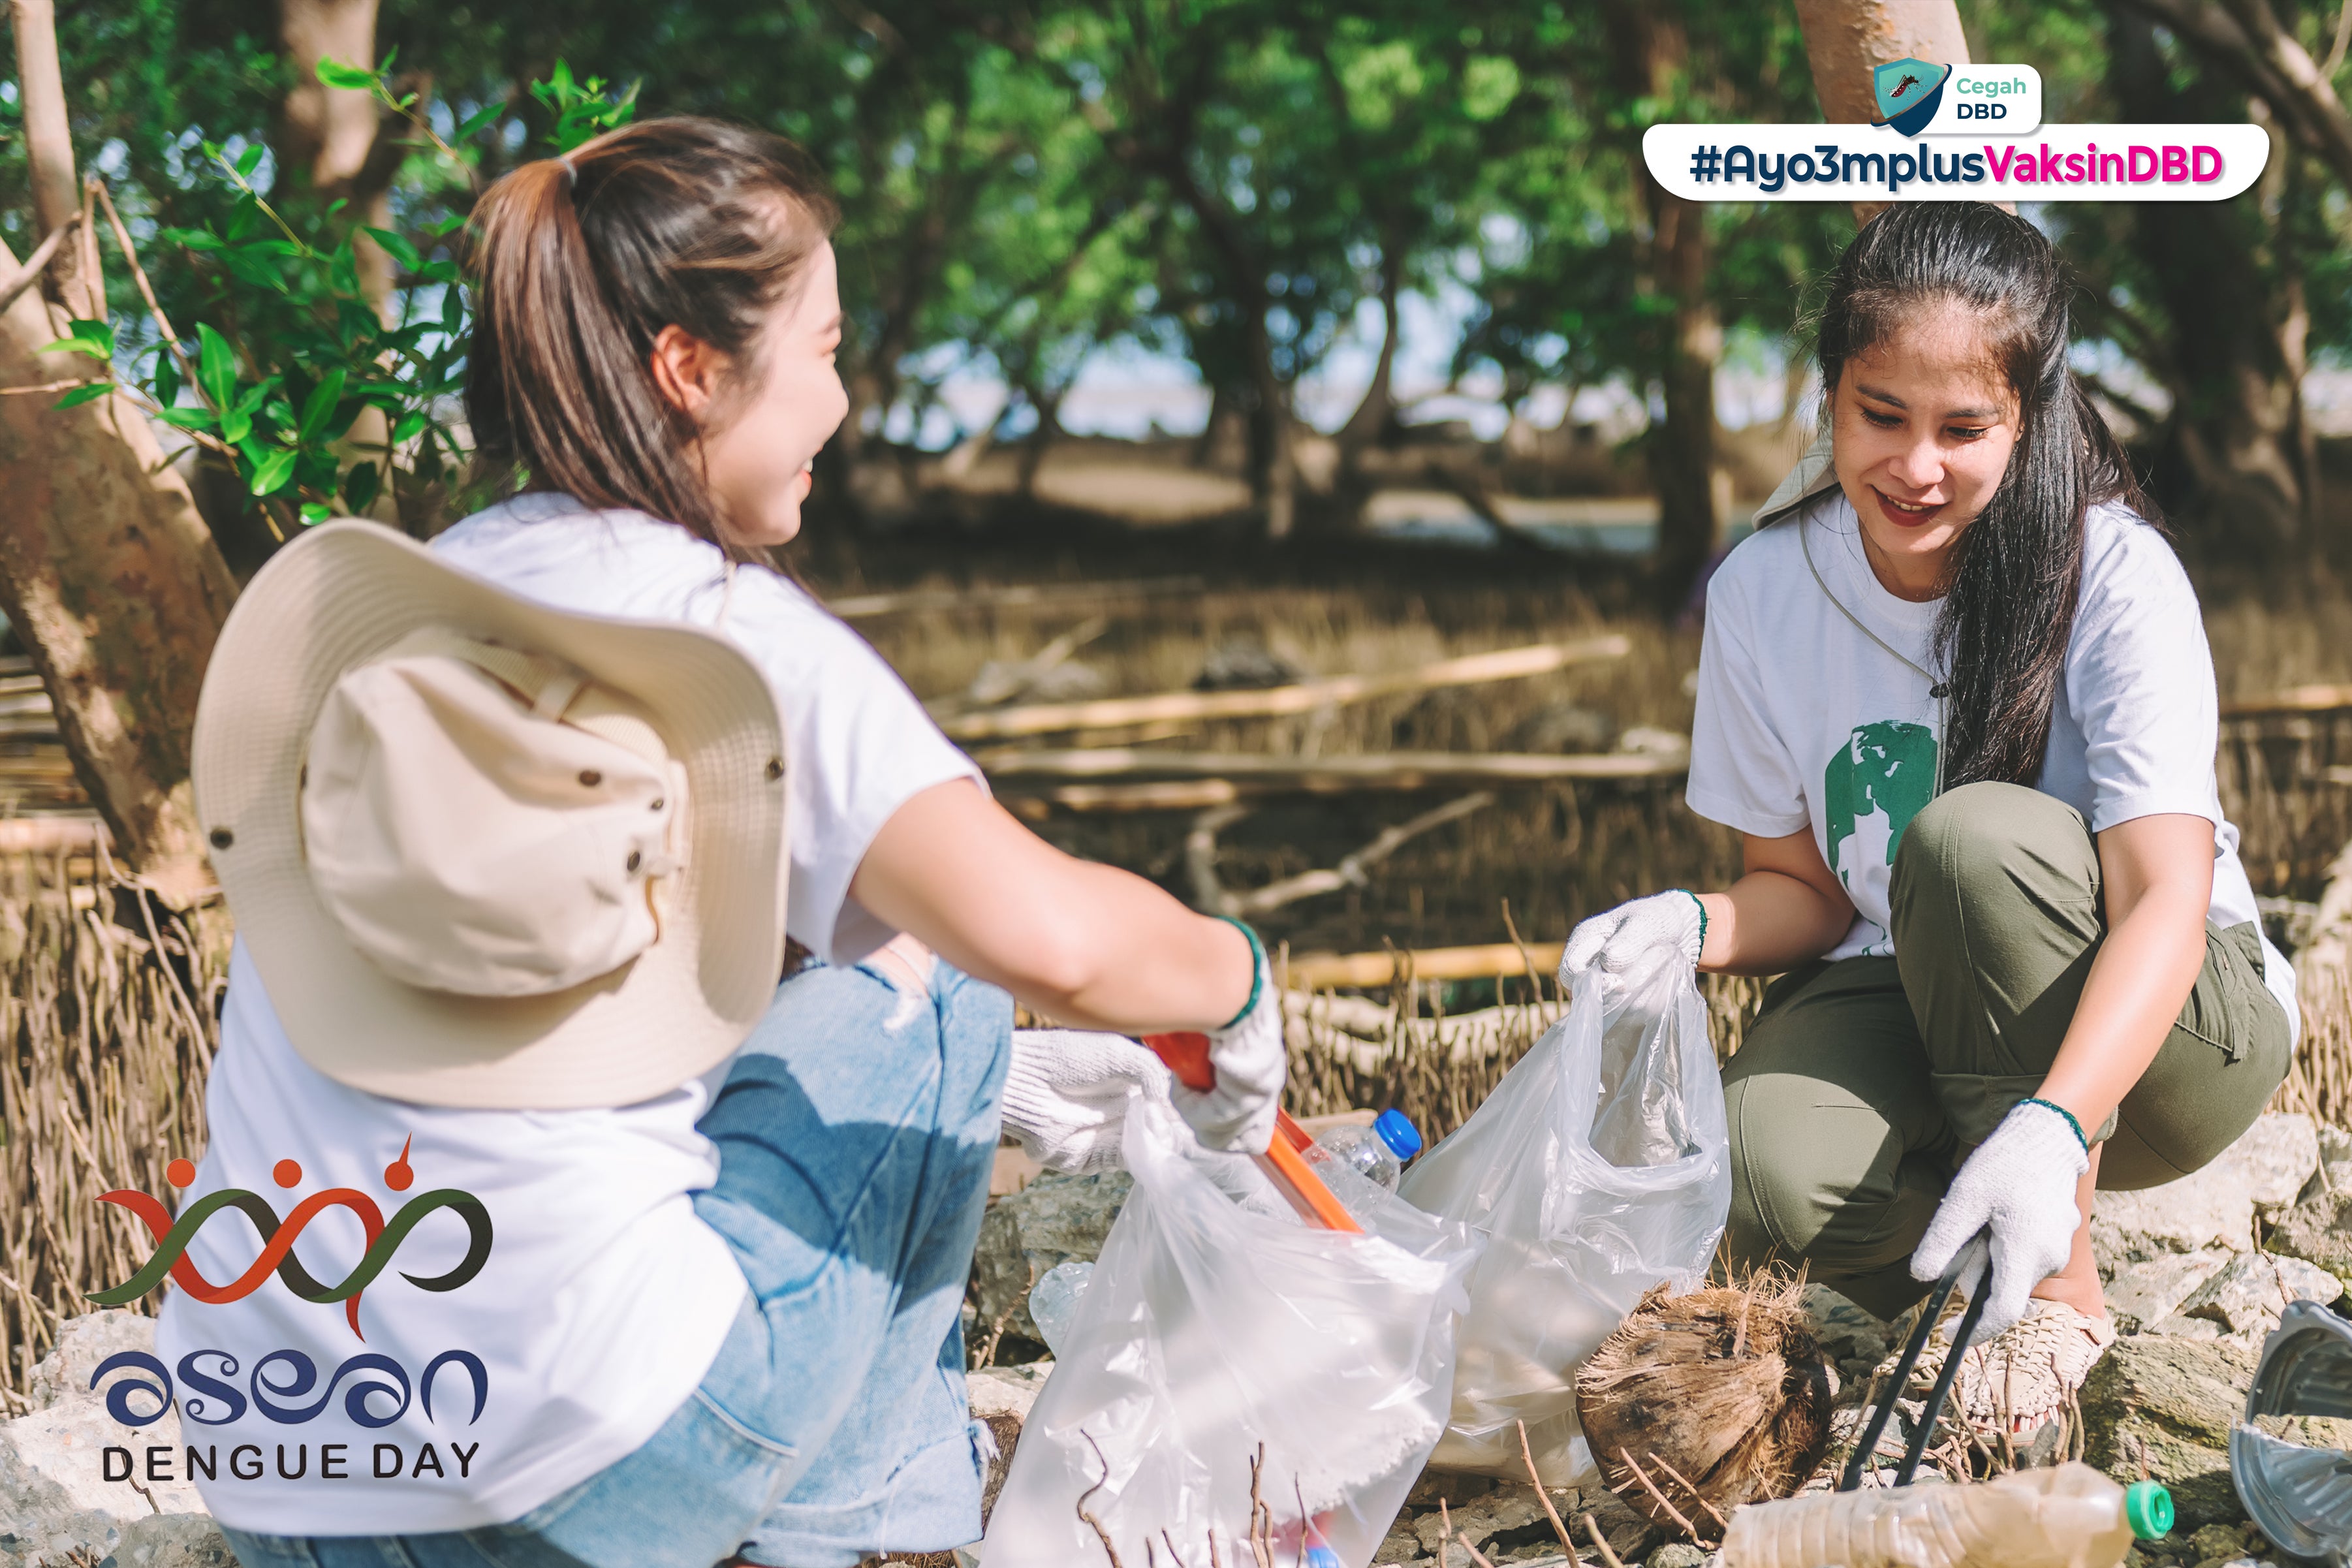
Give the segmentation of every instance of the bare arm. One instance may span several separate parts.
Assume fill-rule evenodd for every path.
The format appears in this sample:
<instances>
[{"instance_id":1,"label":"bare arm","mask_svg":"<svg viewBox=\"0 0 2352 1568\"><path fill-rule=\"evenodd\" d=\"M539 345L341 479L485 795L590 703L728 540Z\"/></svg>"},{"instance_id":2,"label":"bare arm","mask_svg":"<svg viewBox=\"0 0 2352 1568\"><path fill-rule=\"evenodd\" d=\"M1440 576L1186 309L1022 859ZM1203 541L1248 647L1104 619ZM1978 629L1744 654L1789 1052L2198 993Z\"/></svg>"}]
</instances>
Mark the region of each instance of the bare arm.
<instances>
[{"instance_id":1,"label":"bare arm","mask_svg":"<svg viewBox=\"0 0 2352 1568\"><path fill-rule=\"evenodd\" d=\"M923 790L893 813L870 845L852 884L852 895L877 918L912 935L971 975L1003 986L1024 1003L1067 1025L1127 1032L1214 1029L1231 1021L1250 998L1254 963L1246 937L1228 923L1194 913L1158 887L1130 873L1069 857L1036 837L968 779Z\"/></svg>"},{"instance_id":2,"label":"bare arm","mask_svg":"<svg viewBox=\"0 0 2352 1568\"><path fill-rule=\"evenodd\" d=\"M1708 920L1699 968L1729 973L1774 974L1823 955L1842 939L1853 921L1855 910L1843 884L1823 860L1810 827L1777 839L1745 835L1743 845L1744 874L1727 891L1700 895Z\"/></svg>"},{"instance_id":3,"label":"bare arm","mask_svg":"<svg viewBox=\"0 0 2352 1568\"><path fill-rule=\"evenodd\" d=\"M2096 836L2109 931L2093 961L2079 1004L2039 1096L2070 1111L2088 1132L2104 1121L2143 1075L2168 1037L2197 979L2206 956L2206 921L2212 880L2213 824L2200 816L2168 813L2123 822Z\"/></svg>"}]
</instances>

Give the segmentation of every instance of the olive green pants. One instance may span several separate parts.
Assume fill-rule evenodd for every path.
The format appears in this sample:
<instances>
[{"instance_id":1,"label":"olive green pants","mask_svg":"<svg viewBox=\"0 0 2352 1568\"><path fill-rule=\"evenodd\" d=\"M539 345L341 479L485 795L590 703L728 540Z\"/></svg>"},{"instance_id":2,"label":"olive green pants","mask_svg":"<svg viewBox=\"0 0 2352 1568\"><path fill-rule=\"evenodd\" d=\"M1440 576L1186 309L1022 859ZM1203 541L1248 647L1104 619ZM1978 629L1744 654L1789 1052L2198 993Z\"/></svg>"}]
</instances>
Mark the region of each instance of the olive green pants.
<instances>
[{"instance_id":1,"label":"olive green pants","mask_svg":"<svg viewBox=\"0 0 2352 1568\"><path fill-rule=\"evenodd\" d=\"M1958 1163L2019 1100L2034 1095L2057 1054L2105 929L2098 855L2085 818L2063 801L2021 786L1977 783L1938 796L1907 825L1893 868L1890 904L1895 957L1818 962L1779 979L1725 1074L1734 1186L1723 1258L1734 1268L1771 1260L1805 1264L1809 1276L1888 1318L1925 1294L1907 1264ZM2263 987L2260 935L2252 922L2223 930L2208 925L2206 959L2189 998L2155 1059L2105 1127L2098 1185L2116 1189L2152 1186L2200 1169L2250 1126L2286 1073L2291 1029L2279 1002Z\"/></svg>"}]
</instances>

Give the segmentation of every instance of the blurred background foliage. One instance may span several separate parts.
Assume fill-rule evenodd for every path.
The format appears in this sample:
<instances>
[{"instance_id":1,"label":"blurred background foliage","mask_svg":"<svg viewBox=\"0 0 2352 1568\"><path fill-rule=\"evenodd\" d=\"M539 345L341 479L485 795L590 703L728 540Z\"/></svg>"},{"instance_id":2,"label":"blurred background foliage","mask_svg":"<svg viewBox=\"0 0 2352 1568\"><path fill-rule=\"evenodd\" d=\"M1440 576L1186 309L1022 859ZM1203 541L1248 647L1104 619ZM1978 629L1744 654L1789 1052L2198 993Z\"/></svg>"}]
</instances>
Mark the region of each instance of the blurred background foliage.
<instances>
[{"instance_id":1,"label":"blurred background foliage","mask_svg":"<svg viewBox=\"0 0 2352 1568\"><path fill-rule=\"evenodd\" d=\"M852 414L819 492L853 525L866 512L853 471L924 428L948 377L982 368L1008 393L981 438L1022 444L1025 492L1081 367L1102 349L1139 348L1189 364L1212 396L1209 437L1233 433L1255 520L1272 535L1347 527L1362 515L1365 456L1401 437L1386 347L1360 406L1331 430L1337 468L1307 475L1296 390L1372 306L1393 345L1402 298L1460 299L1451 374L1484 376L1514 408L1539 388L1622 387L1646 415L1625 447L1660 499L1656 591L1675 604L1718 542L1725 518L1715 377L1738 355L1800 374L1805 288L1853 230L1840 204L1682 205L1646 179L1639 134L1657 120L1813 120L1821 115L1791 5L1692 0L783 0L755 5L602 0L76 0L58 20L79 163L106 179L193 363L200 322L234 346L238 374L213 431L248 396L259 428L214 455L202 502L244 569L308 513L371 509L425 533L463 507L461 226L488 181L624 113L711 112L772 128L811 147L839 186ZM2191 556L2272 567L2326 559L2325 455L2302 382L2350 348L2344 174L2236 61L2182 32L2196 0L2065 0L2021 7L1961 4L1975 58L2038 65L2051 120L2255 120L2273 128L2276 156L2253 196L2224 206L2085 204L2034 209L2084 273L2081 363L2139 447ZM207 394L182 385L123 268L108 268L115 362L202 431ZM2343 66L2340 0L2279 0L2271 11L2332 79ZM14 88L0 91L0 183L24 184ZM19 257L41 237L11 207L0 235ZM338 73L321 60L384 69L376 87Z\"/></svg>"}]
</instances>

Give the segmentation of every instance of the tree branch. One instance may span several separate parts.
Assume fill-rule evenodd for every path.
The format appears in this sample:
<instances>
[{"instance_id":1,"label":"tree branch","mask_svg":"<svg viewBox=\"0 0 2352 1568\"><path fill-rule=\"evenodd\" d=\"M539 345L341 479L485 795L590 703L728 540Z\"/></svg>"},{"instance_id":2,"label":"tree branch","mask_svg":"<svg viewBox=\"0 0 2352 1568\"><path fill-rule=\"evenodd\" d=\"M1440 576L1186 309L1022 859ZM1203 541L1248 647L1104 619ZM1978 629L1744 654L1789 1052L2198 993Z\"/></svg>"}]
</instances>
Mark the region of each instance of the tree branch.
<instances>
[{"instance_id":1,"label":"tree branch","mask_svg":"<svg viewBox=\"0 0 2352 1568\"><path fill-rule=\"evenodd\" d=\"M38 281L63 242L79 230L81 221L80 213L75 212L50 232L17 269L0 281L0 312L5 312L21 294Z\"/></svg>"},{"instance_id":2,"label":"tree branch","mask_svg":"<svg viewBox=\"0 0 2352 1568\"><path fill-rule=\"evenodd\" d=\"M2312 57L2279 24L2266 0L2229 0L2226 6L2212 0L2109 0L2170 28L2186 42L2215 56L2245 89L2264 100L2310 149L2326 160L2339 178L2352 184L2352 118Z\"/></svg>"}]
</instances>

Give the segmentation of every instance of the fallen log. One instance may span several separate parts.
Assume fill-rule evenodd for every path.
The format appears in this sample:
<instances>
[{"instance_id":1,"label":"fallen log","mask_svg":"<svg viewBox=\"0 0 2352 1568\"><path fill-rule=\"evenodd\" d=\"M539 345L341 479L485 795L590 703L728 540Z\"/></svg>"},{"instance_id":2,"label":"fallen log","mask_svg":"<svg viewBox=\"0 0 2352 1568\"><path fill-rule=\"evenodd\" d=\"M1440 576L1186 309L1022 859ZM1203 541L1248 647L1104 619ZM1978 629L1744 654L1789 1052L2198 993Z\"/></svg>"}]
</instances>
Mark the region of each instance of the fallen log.
<instances>
[{"instance_id":1,"label":"fallen log","mask_svg":"<svg viewBox=\"0 0 2352 1568\"><path fill-rule=\"evenodd\" d=\"M2326 712L2352 709L2352 684L2311 684L2221 704L2220 712L2222 719L2244 719L2276 714Z\"/></svg>"},{"instance_id":2,"label":"fallen log","mask_svg":"<svg viewBox=\"0 0 2352 1568\"><path fill-rule=\"evenodd\" d=\"M843 619L869 618L897 613L969 608L1006 608L1093 603L1200 592L1205 585L1204 580L1194 575L1160 578L958 589L929 589L839 597L827 602L827 608Z\"/></svg>"},{"instance_id":3,"label":"fallen log","mask_svg":"<svg viewBox=\"0 0 2352 1568\"><path fill-rule=\"evenodd\" d=\"M1524 753L1391 752L1305 758L1257 753L1166 752L1123 748L1096 750L1002 750L975 753L975 760L992 779L1198 780L1229 788L1234 793L1182 796L1165 791L1126 798L1098 795L1063 801L1081 809L1196 807L1225 803L1252 788L1328 794L1368 789L1409 789L1448 784L1664 779L1687 773L1687 754L1618 753L1553 756Z\"/></svg>"},{"instance_id":4,"label":"fallen log","mask_svg":"<svg viewBox=\"0 0 2352 1568\"><path fill-rule=\"evenodd\" d=\"M90 815L62 816L0 819L0 854L51 854L61 850L85 854L109 840L103 821Z\"/></svg>"},{"instance_id":5,"label":"fallen log","mask_svg":"<svg viewBox=\"0 0 2352 1568\"><path fill-rule=\"evenodd\" d=\"M1337 677L1271 688L1206 692L1189 690L1135 697L1024 706L943 720L942 728L950 737L963 742L1185 720L1200 721L1295 715L1388 695L1532 677L1581 663L1623 658L1631 649L1630 638L1617 633L1565 643L1542 644L1455 658L1398 671Z\"/></svg>"},{"instance_id":6,"label":"fallen log","mask_svg":"<svg viewBox=\"0 0 2352 1568\"><path fill-rule=\"evenodd\" d=\"M1336 988L1372 988L1391 984L1408 963L1414 981L1485 979L1528 974L1532 963L1537 979L1549 978L1559 961L1565 943L1536 943L1523 948L1511 942L1404 952L1380 951L1348 954L1324 953L1293 954L1288 959L1285 984L1295 990L1310 991Z\"/></svg>"}]
</instances>

